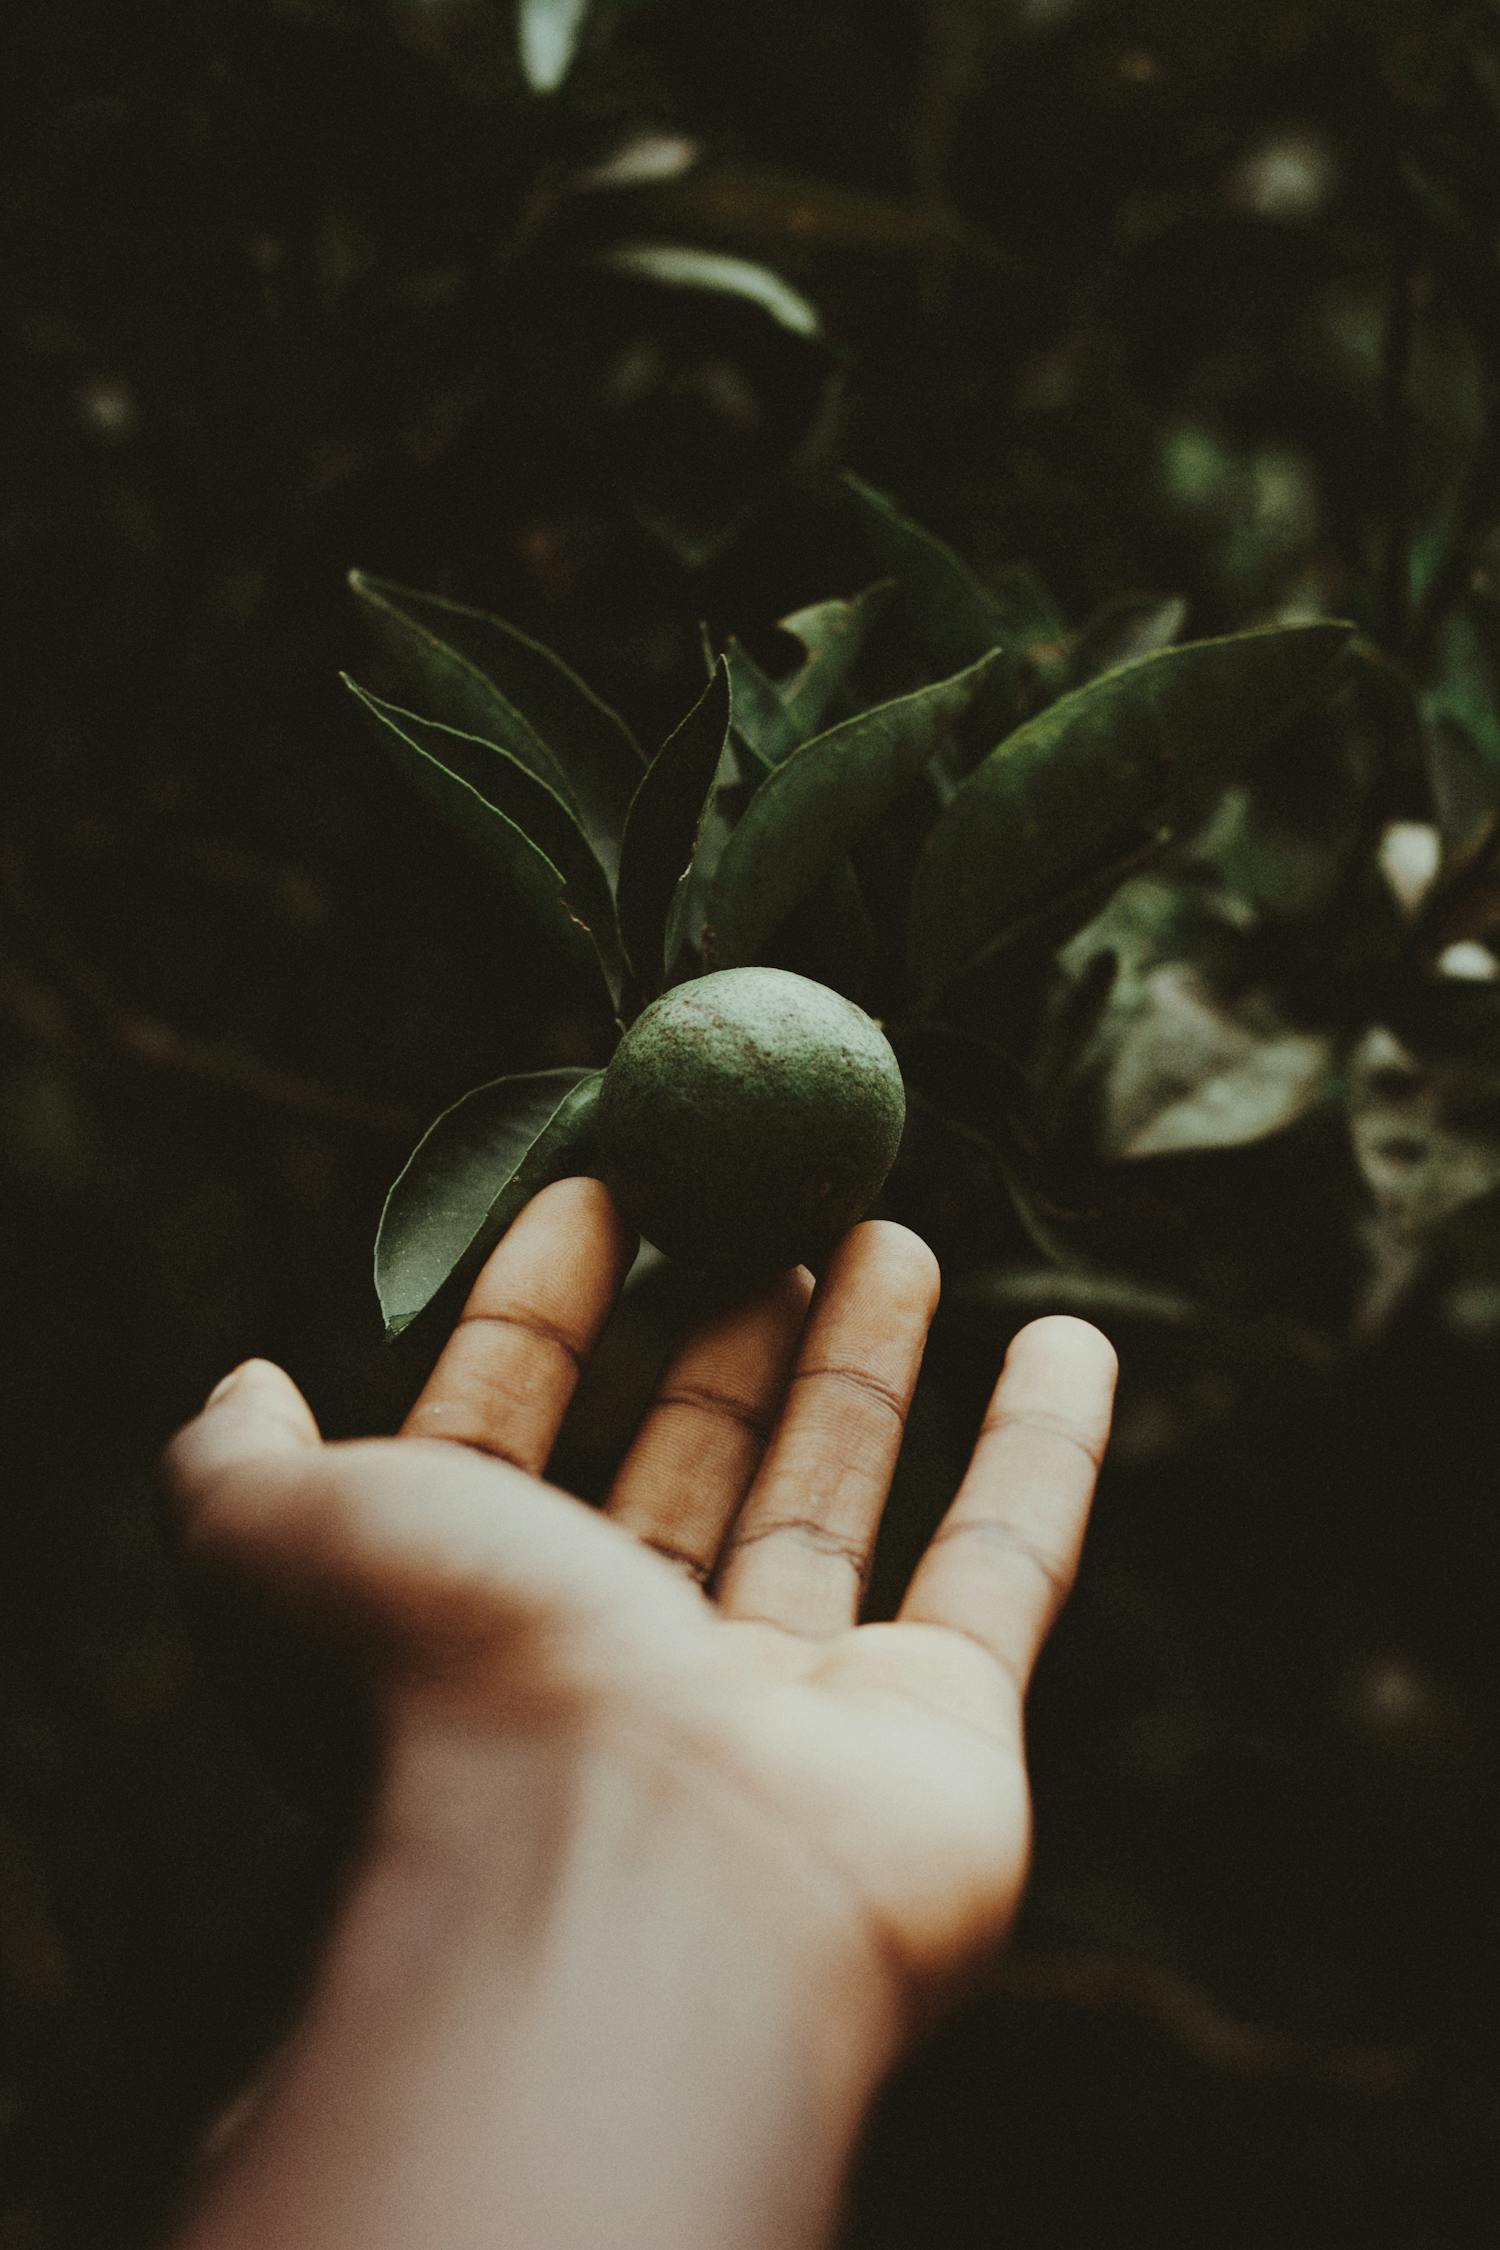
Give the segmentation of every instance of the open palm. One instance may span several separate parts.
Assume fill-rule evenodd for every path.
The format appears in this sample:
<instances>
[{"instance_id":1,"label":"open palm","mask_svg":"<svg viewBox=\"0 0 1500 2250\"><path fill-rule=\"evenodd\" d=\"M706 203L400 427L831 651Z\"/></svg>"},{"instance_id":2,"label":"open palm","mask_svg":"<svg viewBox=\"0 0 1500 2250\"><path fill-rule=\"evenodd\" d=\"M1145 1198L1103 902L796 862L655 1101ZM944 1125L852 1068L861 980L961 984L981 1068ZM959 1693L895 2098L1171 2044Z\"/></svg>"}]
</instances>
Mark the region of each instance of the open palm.
<instances>
[{"instance_id":1,"label":"open palm","mask_svg":"<svg viewBox=\"0 0 1500 2250\"><path fill-rule=\"evenodd\" d=\"M387 1723L389 1758L379 1820L399 1830L471 1817L520 1742L617 1743L686 1789L726 1839L763 1854L777 1881L820 1888L860 1939L876 1943L910 1998L958 1972L1009 1923L1024 1879L1030 1830L1020 1711L1033 1661L1072 1580L1110 1413L1115 1357L1097 1331L1066 1317L1033 1322L1014 1342L961 1486L913 1576L896 1623L858 1625L861 1595L939 1287L932 1253L903 1227L871 1221L843 1238L816 1286L799 1270L725 1311L691 1337L671 1363L600 1514L541 1481L569 1400L618 1293L633 1245L600 1183L574 1178L539 1194L495 1251L400 1438L326 1445L289 1378L260 1361L239 1372L174 1444L167 1462L194 1537L353 1639L371 1670Z\"/></svg>"}]
</instances>

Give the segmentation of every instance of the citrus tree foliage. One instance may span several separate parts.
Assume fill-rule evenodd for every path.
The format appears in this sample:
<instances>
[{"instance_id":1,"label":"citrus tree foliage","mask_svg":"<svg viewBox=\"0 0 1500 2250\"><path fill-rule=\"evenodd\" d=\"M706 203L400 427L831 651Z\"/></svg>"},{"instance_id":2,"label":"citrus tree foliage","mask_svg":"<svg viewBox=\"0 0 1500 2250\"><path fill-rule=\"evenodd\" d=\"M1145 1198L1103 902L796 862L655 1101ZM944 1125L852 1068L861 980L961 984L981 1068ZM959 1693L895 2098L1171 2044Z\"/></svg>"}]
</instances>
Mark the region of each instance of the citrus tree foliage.
<instances>
[{"instance_id":1,"label":"citrus tree foliage","mask_svg":"<svg viewBox=\"0 0 1500 2250\"><path fill-rule=\"evenodd\" d=\"M1123 877L1197 831L1226 788L1300 724L1337 727L1351 698L1350 626L1292 621L1202 641L1150 646L1180 621L1170 604L1134 613L1144 649L1098 625L1068 635L1027 573L1025 599L994 593L879 495L851 479L840 495L894 580L808 607L784 623L803 658L782 674L766 671L737 644L714 660L705 691L647 762L620 721L557 661L498 620L354 575L351 584L378 628L388 665L423 715L348 682L415 782L488 862L559 964L585 984L618 1031L667 981L713 969L788 959L878 1010L898 1044L911 1032L910 1072L919 1092L935 1034L1014 1039L1014 1027L987 1024L972 987L1043 923L1053 955L1101 922L1101 897L1120 896ZM516 1079L478 1089L433 1126L392 1191L381 1226L375 1272L390 1334L399 1333L456 1269L470 1270L541 1182L589 1162L590 1066ZM1214 1085L1172 1089L1169 1126L1137 1127L1120 1152L1230 1143L1274 1130L1316 1095L1327 1055L1318 1041L1292 1043L1302 1069L1291 1100L1286 1047L1250 1034L1225 1057L1208 1042ZM938 656L967 655L963 668L863 706L856 688L860 656L888 597L907 606ZM918 845L900 898L869 860L884 824ZM898 962L881 961L876 925L896 921L906 932ZM1035 1004L1068 970L1056 960L1049 974L1026 969ZM1040 1104L1073 1057L1032 1086ZM938 1129L951 1113L940 1089L932 1098ZM1070 677L1104 658L1105 668L1070 687ZM1019 1112L1005 1126L1024 1137L1032 1121Z\"/></svg>"}]
</instances>

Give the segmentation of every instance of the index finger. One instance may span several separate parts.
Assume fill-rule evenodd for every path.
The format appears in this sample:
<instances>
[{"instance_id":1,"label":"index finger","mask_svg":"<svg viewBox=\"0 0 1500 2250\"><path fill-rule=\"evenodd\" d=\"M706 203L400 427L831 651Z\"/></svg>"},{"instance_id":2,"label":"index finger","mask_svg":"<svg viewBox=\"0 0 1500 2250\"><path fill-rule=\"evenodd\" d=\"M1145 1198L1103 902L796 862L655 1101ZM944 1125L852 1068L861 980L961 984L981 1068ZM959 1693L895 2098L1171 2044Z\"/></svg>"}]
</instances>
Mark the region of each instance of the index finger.
<instances>
[{"instance_id":1,"label":"index finger","mask_svg":"<svg viewBox=\"0 0 1500 2250\"><path fill-rule=\"evenodd\" d=\"M1032 1322L1014 1338L961 1487L919 1564L899 1613L901 1619L945 1627L981 1644L1023 1692L1042 1644L1073 1583L1092 1498L1109 1433L1117 1368L1116 1354L1106 1338L1088 1323L1060 1314Z\"/></svg>"},{"instance_id":2,"label":"index finger","mask_svg":"<svg viewBox=\"0 0 1500 2250\"><path fill-rule=\"evenodd\" d=\"M404 1424L402 1435L445 1439L482 1451L536 1476L544 1469L582 1371L615 1302L633 1254L634 1242L605 1187L597 1179L577 1177L555 1182L536 1195L514 1221L480 1274L452 1336Z\"/></svg>"}]
</instances>

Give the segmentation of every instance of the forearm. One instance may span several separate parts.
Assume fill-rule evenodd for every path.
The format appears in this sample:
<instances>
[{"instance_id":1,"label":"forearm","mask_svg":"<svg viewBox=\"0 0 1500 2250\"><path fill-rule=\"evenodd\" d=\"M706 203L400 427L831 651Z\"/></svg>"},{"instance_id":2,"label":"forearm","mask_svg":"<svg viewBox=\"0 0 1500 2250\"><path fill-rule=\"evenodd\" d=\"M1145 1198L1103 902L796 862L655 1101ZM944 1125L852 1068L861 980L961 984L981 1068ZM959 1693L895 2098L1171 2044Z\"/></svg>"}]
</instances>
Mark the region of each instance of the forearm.
<instances>
[{"instance_id":1,"label":"forearm","mask_svg":"<svg viewBox=\"0 0 1500 2250\"><path fill-rule=\"evenodd\" d=\"M695 1794L713 1785L595 1754L565 1758L545 1745L517 1752L513 1772L478 1817L465 1805L461 1755L450 1773L426 1776L438 1813L377 1847L351 1900L305 2020L183 2238L182 2250L510 2250L812 2250L831 2236L853 2138L895 2042L888 1994L876 1965L834 1931L728 1812L706 1818Z\"/></svg>"}]
</instances>

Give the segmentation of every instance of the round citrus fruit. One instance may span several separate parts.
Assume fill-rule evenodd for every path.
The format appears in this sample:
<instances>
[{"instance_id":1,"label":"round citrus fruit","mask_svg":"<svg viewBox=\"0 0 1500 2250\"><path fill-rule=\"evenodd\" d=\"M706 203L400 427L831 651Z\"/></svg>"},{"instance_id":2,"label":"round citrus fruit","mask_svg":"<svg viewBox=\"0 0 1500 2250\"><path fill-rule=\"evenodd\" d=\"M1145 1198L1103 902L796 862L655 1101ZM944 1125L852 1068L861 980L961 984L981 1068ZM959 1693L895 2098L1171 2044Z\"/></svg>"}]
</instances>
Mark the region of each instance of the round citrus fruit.
<instances>
[{"instance_id":1,"label":"round citrus fruit","mask_svg":"<svg viewBox=\"0 0 1500 2250\"><path fill-rule=\"evenodd\" d=\"M895 1158L905 1120L905 1093L898 1063L879 1027L854 1003L814 981L776 969L751 967L710 974L674 987L645 1009L626 1033L604 1077L595 1123L595 1165L628 1219L647 1240L673 1258L700 1268L751 1275L818 1259L873 1202Z\"/></svg>"}]
</instances>

